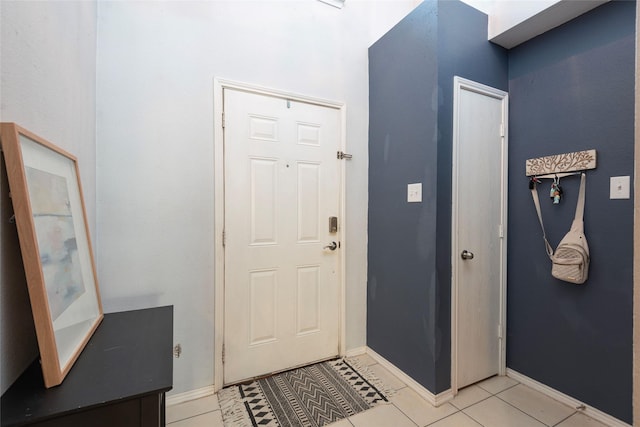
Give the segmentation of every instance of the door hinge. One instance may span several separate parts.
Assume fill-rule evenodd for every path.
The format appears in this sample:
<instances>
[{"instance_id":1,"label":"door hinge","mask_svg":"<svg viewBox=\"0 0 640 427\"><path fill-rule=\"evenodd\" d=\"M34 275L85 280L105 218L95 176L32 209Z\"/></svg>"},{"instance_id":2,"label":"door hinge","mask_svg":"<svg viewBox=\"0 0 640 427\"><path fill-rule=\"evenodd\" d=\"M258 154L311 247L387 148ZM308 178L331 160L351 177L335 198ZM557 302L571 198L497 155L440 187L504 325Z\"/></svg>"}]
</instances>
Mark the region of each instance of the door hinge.
<instances>
[{"instance_id":1,"label":"door hinge","mask_svg":"<svg viewBox=\"0 0 640 427\"><path fill-rule=\"evenodd\" d=\"M338 151L337 154L337 159L343 160L341 159L350 160L351 160L353 155L345 153L342 151Z\"/></svg>"},{"instance_id":2,"label":"door hinge","mask_svg":"<svg viewBox=\"0 0 640 427\"><path fill-rule=\"evenodd\" d=\"M224 129L226 125L225 118L225 112L222 112L222 128Z\"/></svg>"},{"instance_id":3,"label":"door hinge","mask_svg":"<svg viewBox=\"0 0 640 427\"><path fill-rule=\"evenodd\" d=\"M226 232L227 231L223 230L222 235L222 246L225 247L226 245Z\"/></svg>"},{"instance_id":4,"label":"door hinge","mask_svg":"<svg viewBox=\"0 0 640 427\"><path fill-rule=\"evenodd\" d=\"M499 228L498 233L498 237L500 238L504 238L504 229L502 224L500 224L498 228Z\"/></svg>"},{"instance_id":5,"label":"door hinge","mask_svg":"<svg viewBox=\"0 0 640 427\"><path fill-rule=\"evenodd\" d=\"M501 123L500 126L500 136L503 137L505 136L505 128L504 123Z\"/></svg>"},{"instance_id":6,"label":"door hinge","mask_svg":"<svg viewBox=\"0 0 640 427\"><path fill-rule=\"evenodd\" d=\"M503 332L502 325L499 324L498 327L498 339L502 339L503 337Z\"/></svg>"},{"instance_id":7,"label":"door hinge","mask_svg":"<svg viewBox=\"0 0 640 427\"><path fill-rule=\"evenodd\" d=\"M224 365L225 361L225 357L226 355L225 350L225 346L223 343L222 350L222 362Z\"/></svg>"}]
</instances>

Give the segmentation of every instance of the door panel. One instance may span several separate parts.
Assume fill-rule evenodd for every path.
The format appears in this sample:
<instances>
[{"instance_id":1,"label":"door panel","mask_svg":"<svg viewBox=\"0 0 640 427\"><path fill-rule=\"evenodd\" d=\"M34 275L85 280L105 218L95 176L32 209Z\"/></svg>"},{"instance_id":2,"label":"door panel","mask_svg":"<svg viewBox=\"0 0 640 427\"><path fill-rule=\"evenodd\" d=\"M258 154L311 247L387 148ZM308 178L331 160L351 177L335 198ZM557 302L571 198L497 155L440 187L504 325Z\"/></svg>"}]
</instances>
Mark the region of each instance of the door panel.
<instances>
[{"instance_id":1,"label":"door panel","mask_svg":"<svg viewBox=\"0 0 640 427\"><path fill-rule=\"evenodd\" d=\"M297 205L298 243L311 242L319 242L319 231L320 220L319 216L320 200L320 175L321 163L308 163L298 162L297 167L298 172L297 176L298 180L297 193L298 207Z\"/></svg>"},{"instance_id":2,"label":"door panel","mask_svg":"<svg viewBox=\"0 0 640 427\"><path fill-rule=\"evenodd\" d=\"M296 332L298 335L315 332L319 331L319 301L318 297L320 289L320 266L314 266L298 267L297 284L297 305L296 303L297 312L296 321L297 325Z\"/></svg>"},{"instance_id":3,"label":"door panel","mask_svg":"<svg viewBox=\"0 0 640 427\"><path fill-rule=\"evenodd\" d=\"M502 260L503 256L504 200L503 163L506 159L502 136L505 102L504 98L463 88L458 92L457 105L457 192L456 208L457 218L457 229L453 232L456 240L457 292L457 388L463 387L499 373L500 367L501 284L503 267ZM473 254L464 259L461 252L465 250Z\"/></svg>"},{"instance_id":4,"label":"door panel","mask_svg":"<svg viewBox=\"0 0 640 427\"><path fill-rule=\"evenodd\" d=\"M278 213L278 209L277 196L278 192L277 175L277 160L271 159L250 158L250 192L251 236L250 245L277 244L277 225L276 220Z\"/></svg>"},{"instance_id":5,"label":"door panel","mask_svg":"<svg viewBox=\"0 0 640 427\"><path fill-rule=\"evenodd\" d=\"M338 355L340 269L338 252L323 248L332 241L339 241L339 233L329 234L328 217L339 215L340 185L340 170L336 155L340 138L340 110L269 96L224 89L225 133L225 349L224 382L228 384L324 359Z\"/></svg>"}]
</instances>

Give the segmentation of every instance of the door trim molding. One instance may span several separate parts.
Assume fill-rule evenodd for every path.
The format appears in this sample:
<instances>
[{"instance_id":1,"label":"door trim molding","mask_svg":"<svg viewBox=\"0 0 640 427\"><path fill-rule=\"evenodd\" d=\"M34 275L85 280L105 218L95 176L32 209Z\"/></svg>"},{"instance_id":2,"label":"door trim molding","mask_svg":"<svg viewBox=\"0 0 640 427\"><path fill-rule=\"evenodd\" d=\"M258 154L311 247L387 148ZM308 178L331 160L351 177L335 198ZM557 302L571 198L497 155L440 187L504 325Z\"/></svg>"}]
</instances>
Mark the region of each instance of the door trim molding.
<instances>
[{"instance_id":1,"label":"door trim molding","mask_svg":"<svg viewBox=\"0 0 640 427\"><path fill-rule=\"evenodd\" d=\"M223 243L224 213L224 134L222 124L222 114L224 110L223 95L224 89L229 89L270 96L332 108L339 110L341 115L341 124L339 150L346 151L346 105L343 103L255 85L214 77L213 86L214 115L213 119L214 129L214 305L214 389L215 393L224 386L222 355L224 340L224 299L225 255ZM339 355L343 356L346 351L346 290L345 281L346 277L345 266L346 226L345 185L345 161L339 166L340 174L340 194L339 198L341 221L340 228L341 250L339 256L340 315L338 337L338 347Z\"/></svg>"},{"instance_id":2,"label":"door trim molding","mask_svg":"<svg viewBox=\"0 0 640 427\"><path fill-rule=\"evenodd\" d=\"M504 134L502 146L502 160L501 183L502 188L501 211L503 228L500 249L501 266L500 295L499 331L495 331L501 335L499 353L499 375L506 375L506 291L507 269L507 213L508 163L508 93L455 75L454 80L452 158L452 232L451 236L452 251L451 255L452 269L451 296L451 389L454 395L458 392L457 376L458 357L458 270L460 261L458 255L460 251L457 238L458 218L458 190L459 134L458 130L459 110L459 98L461 90L467 90L502 100L502 118L504 126Z\"/></svg>"}]
</instances>

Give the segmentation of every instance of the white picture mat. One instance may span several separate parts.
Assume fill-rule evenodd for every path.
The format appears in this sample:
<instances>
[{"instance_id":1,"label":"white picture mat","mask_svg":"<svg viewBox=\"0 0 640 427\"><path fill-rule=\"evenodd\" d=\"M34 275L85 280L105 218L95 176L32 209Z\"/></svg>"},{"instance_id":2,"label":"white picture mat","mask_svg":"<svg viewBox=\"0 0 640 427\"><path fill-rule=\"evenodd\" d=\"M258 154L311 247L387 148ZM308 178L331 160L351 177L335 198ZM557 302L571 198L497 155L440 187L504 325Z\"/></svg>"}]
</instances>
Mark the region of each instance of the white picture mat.
<instances>
[{"instance_id":1,"label":"white picture mat","mask_svg":"<svg viewBox=\"0 0 640 427\"><path fill-rule=\"evenodd\" d=\"M61 370L67 365L72 357L80 347L95 321L100 315L97 293L97 289L86 226L84 219L84 211L80 191L79 182L74 161L32 140L24 135L20 134L20 144L25 170L28 167L66 178L70 205L82 279L85 286L85 292L77 299L53 322L53 327Z\"/></svg>"}]
</instances>

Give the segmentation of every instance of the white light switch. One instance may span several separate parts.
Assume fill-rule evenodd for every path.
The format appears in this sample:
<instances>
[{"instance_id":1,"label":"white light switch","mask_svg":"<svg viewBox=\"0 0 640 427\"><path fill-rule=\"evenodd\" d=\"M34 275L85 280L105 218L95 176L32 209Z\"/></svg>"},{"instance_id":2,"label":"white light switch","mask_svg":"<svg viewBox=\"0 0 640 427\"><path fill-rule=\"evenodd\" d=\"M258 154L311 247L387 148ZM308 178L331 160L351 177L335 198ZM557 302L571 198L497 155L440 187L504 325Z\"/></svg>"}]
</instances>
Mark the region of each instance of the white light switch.
<instances>
[{"instance_id":1,"label":"white light switch","mask_svg":"<svg viewBox=\"0 0 640 427\"><path fill-rule=\"evenodd\" d=\"M610 177L610 199L630 199L630 176L619 176L617 177Z\"/></svg>"},{"instance_id":2,"label":"white light switch","mask_svg":"<svg viewBox=\"0 0 640 427\"><path fill-rule=\"evenodd\" d=\"M422 183L411 183L413 184L408 184L407 189L407 201L410 202L422 202Z\"/></svg>"}]
</instances>

